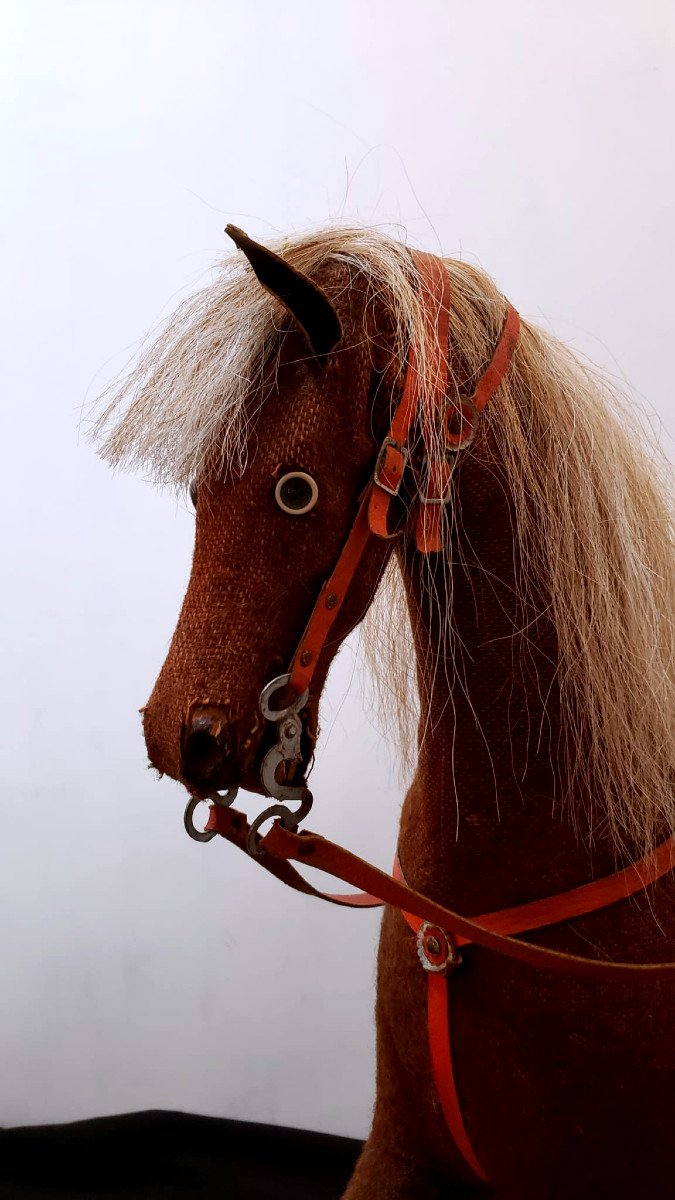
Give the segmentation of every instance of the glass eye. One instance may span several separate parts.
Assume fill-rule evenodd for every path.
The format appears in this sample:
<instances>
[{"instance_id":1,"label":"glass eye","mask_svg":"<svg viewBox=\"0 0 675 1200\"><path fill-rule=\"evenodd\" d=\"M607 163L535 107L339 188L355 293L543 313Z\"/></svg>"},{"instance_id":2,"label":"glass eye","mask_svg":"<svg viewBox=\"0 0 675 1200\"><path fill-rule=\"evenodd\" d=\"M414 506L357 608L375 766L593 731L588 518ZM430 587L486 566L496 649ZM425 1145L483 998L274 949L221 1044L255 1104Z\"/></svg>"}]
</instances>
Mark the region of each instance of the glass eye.
<instances>
[{"instance_id":1,"label":"glass eye","mask_svg":"<svg viewBox=\"0 0 675 1200\"><path fill-rule=\"evenodd\" d=\"M194 509L196 510L197 500L197 483L194 479L190 482L189 489L189 495Z\"/></svg>"},{"instance_id":2,"label":"glass eye","mask_svg":"<svg viewBox=\"0 0 675 1200\"><path fill-rule=\"evenodd\" d=\"M318 487L315 481L309 474L299 471L294 471L283 475L276 484L275 491L275 498L277 503L282 510L292 515L302 515L310 511L316 504L318 497Z\"/></svg>"}]
</instances>

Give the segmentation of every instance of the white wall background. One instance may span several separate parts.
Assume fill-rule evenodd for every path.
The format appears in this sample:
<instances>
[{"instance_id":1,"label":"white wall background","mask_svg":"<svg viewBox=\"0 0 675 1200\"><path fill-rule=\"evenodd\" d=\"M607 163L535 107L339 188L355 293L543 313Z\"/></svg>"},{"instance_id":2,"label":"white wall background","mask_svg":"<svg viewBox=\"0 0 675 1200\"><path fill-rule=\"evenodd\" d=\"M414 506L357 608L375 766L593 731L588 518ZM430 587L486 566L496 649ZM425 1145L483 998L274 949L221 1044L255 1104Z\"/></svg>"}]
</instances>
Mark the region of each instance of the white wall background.
<instances>
[{"instance_id":1,"label":"white wall background","mask_svg":"<svg viewBox=\"0 0 675 1200\"><path fill-rule=\"evenodd\" d=\"M2 381L2 779L0 1051L0 1123L45 1122L158 1106L364 1135L373 1095L373 992L377 915L334 911L286 891L223 844L195 845L182 833L180 789L148 773L138 714L162 661L188 575L192 514L138 478L112 477L78 435L80 410L126 361L130 347L227 249L222 227L231 219L261 237L347 214L368 222L403 223L416 245L476 257L523 312L547 320L557 332L634 385L672 430L675 11L669 0L609 0L437 2L268 0L20 0L0 5L2 20ZM388 866L395 842L401 787L352 683L355 650L347 648L330 678L312 823Z\"/></svg>"}]
</instances>

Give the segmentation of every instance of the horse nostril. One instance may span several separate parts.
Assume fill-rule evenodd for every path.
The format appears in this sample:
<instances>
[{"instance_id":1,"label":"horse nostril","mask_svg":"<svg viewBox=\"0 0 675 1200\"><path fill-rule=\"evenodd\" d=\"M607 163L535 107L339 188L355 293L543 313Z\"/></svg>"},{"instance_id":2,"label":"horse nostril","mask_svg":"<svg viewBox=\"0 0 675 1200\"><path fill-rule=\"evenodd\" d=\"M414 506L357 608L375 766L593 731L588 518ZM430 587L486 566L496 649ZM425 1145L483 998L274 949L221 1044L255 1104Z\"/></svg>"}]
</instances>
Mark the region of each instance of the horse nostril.
<instances>
[{"instance_id":1,"label":"horse nostril","mask_svg":"<svg viewBox=\"0 0 675 1200\"><path fill-rule=\"evenodd\" d=\"M224 769L233 749L232 739L227 722L227 714L213 706L205 706L194 710L189 724L183 729L182 748L182 774L193 783L209 785L218 784L223 774Z\"/></svg>"},{"instance_id":2,"label":"horse nostril","mask_svg":"<svg viewBox=\"0 0 675 1200\"><path fill-rule=\"evenodd\" d=\"M219 765L222 757L221 748L216 738L211 734L205 731L198 730L191 733L188 738L187 753L183 757L189 759L189 768L188 772L191 776L195 769L199 767L198 774L207 778Z\"/></svg>"}]
</instances>

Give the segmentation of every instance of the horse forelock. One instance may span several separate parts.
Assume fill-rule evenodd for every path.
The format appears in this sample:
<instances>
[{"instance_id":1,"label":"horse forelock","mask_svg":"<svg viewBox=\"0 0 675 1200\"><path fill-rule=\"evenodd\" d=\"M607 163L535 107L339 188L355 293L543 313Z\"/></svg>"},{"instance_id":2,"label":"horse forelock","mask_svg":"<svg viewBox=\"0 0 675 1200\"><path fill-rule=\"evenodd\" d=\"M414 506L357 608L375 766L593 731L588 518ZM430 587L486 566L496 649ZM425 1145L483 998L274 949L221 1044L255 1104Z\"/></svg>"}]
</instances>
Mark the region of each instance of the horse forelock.
<instances>
[{"instance_id":1,"label":"horse forelock","mask_svg":"<svg viewBox=\"0 0 675 1200\"><path fill-rule=\"evenodd\" d=\"M263 290L241 255L225 258L214 281L184 301L164 325L148 337L131 369L111 384L97 403L92 433L103 457L114 467L141 468L160 484L184 489L207 462L217 461L223 470L244 470L252 424L269 388L269 364L280 345L280 332L286 320L281 304ZM282 240L274 248L305 274L314 275L331 262L347 264L351 278L365 280L373 297L386 293L388 306L394 311L401 358L420 318L411 261L403 245L372 230L334 227L310 235ZM345 299L339 292L333 298L338 307Z\"/></svg>"}]
</instances>

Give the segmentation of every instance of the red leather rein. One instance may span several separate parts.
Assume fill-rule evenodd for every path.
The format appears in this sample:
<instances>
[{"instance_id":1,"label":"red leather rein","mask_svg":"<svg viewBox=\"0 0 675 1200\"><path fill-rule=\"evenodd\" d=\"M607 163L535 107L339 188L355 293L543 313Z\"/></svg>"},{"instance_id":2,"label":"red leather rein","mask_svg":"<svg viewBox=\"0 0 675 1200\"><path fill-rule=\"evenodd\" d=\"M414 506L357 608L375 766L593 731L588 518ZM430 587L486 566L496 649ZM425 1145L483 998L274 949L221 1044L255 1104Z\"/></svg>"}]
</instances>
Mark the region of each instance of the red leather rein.
<instances>
[{"instance_id":1,"label":"red leather rein","mask_svg":"<svg viewBox=\"0 0 675 1200\"><path fill-rule=\"evenodd\" d=\"M310 832L293 832L278 821L257 842L256 861L293 889L347 907L371 907L385 904L400 910L417 938L417 951L428 978L428 1021L430 1056L438 1095L449 1130L464 1159L479 1178L487 1178L468 1138L454 1081L449 1034L446 975L461 962L458 947L473 944L535 967L603 981L624 980L634 975L675 978L675 963L639 964L590 959L556 951L519 940L514 936L586 914L628 897L654 883L675 866L675 837L665 842L642 861L612 875L549 898L470 919L417 892L405 882L398 862L391 876L329 840ZM473 437L477 419L503 380L519 338L520 318L510 304L493 358L469 399L447 403L447 387L450 303L448 274L441 259L413 252L435 356L432 387L421 402L416 347L411 344L402 394L353 524L333 572L321 590L290 667L290 686L299 698L310 687L316 666L370 537L389 538L390 507L411 467L409 441L417 421L427 453L424 478L416 478L415 539L420 554L442 551L442 509L447 502L455 456ZM211 808L205 833L219 834L248 854L250 828L244 814L216 802ZM310 885L291 863L304 862L362 891L354 895L327 894ZM439 421L445 444L442 453L432 450L440 444L431 427Z\"/></svg>"},{"instance_id":2,"label":"red leather rein","mask_svg":"<svg viewBox=\"0 0 675 1200\"><path fill-rule=\"evenodd\" d=\"M257 862L294 890L347 907L375 907L385 904L401 910L416 931L423 923L433 923L446 931L453 947L474 944L534 966L573 975L619 980L634 971L675 976L675 964L637 964L588 959L515 940L511 935L553 924L599 909L642 890L675 866L675 837L661 844L653 854L622 871L557 896L470 919L419 893L407 884L400 873L390 875L332 841L310 831L292 832L276 823L260 841ZM244 813L214 803L210 809L206 827L245 851L249 826ZM358 895L324 893L307 882L293 866L292 862L305 863L361 891Z\"/></svg>"}]
</instances>

